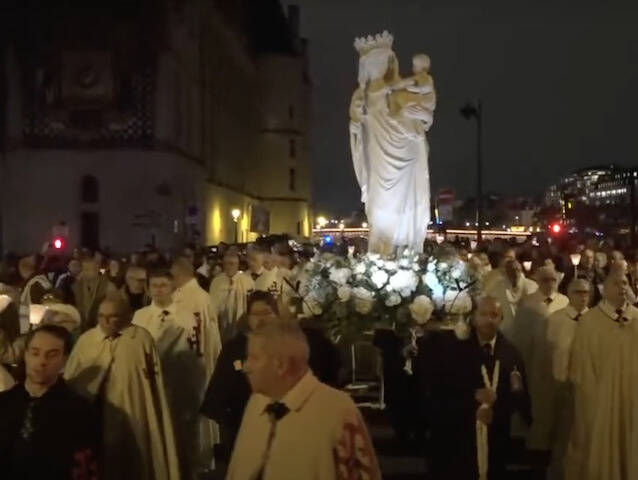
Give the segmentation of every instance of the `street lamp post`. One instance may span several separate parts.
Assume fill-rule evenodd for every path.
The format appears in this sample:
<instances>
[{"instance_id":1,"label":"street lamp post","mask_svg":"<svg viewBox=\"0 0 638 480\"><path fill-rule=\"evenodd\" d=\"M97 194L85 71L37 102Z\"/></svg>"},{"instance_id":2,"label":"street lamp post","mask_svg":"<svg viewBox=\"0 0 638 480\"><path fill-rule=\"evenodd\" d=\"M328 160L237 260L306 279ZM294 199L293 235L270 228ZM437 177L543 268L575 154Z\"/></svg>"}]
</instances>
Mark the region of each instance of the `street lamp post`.
<instances>
[{"instance_id":1,"label":"street lamp post","mask_svg":"<svg viewBox=\"0 0 638 480\"><path fill-rule=\"evenodd\" d=\"M468 120L472 118L476 118L477 132L477 138L476 145L477 151L476 155L477 167L477 209L476 216L478 225L477 228L477 240L479 243L482 239L483 215L483 190L482 145L482 108L480 100L479 100L476 105L470 102L460 109L460 112L463 117Z\"/></svg>"},{"instance_id":2,"label":"street lamp post","mask_svg":"<svg viewBox=\"0 0 638 480\"><path fill-rule=\"evenodd\" d=\"M237 244L239 239L237 238L239 237L238 232L238 220L242 212L238 209L236 208L231 211L231 213L232 217L235 224L235 238L234 243Z\"/></svg>"}]
</instances>

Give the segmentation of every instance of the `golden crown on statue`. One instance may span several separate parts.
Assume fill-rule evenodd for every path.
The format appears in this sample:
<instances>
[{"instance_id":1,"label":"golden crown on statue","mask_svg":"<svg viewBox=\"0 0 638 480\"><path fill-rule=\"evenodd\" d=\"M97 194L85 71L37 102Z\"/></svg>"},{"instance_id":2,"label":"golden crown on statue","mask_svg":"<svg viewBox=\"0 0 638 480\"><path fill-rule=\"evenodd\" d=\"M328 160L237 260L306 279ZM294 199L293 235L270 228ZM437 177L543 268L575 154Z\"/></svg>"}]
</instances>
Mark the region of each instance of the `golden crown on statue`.
<instances>
[{"instance_id":1,"label":"golden crown on statue","mask_svg":"<svg viewBox=\"0 0 638 480\"><path fill-rule=\"evenodd\" d=\"M362 56L374 49L392 49L393 37L388 31L383 31L383 33L372 36L356 38L354 44L355 49L359 52L360 56Z\"/></svg>"}]
</instances>

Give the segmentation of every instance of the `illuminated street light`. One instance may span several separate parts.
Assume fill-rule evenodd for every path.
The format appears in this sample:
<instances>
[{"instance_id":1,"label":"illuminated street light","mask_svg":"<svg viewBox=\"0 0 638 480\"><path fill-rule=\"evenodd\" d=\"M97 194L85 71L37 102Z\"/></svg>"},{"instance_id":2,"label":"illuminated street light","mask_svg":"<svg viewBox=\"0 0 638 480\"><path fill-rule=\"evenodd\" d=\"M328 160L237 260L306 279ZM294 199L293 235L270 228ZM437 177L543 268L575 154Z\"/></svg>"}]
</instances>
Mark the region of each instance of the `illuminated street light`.
<instances>
[{"instance_id":1,"label":"illuminated street light","mask_svg":"<svg viewBox=\"0 0 638 480\"><path fill-rule=\"evenodd\" d=\"M321 228L325 227L325 226L328 222L328 221L325 217L321 216L318 216L316 220L318 226Z\"/></svg>"},{"instance_id":2,"label":"illuminated street light","mask_svg":"<svg viewBox=\"0 0 638 480\"><path fill-rule=\"evenodd\" d=\"M362 228L368 228L368 224L367 222L363 222L362 224Z\"/></svg>"},{"instance_id":3,"label":"illuminated street light","mask_svg":"<svg viewBox=\"0 0 638 480\"><path fill-rule=\"evenodd\" d=\"M231 212L232 217L235 224L235 243L238 243L239 235L239 227L238 220L241 214L241 213L240 209L236 208L234 208Z\"/></svg>"}]
</instances>

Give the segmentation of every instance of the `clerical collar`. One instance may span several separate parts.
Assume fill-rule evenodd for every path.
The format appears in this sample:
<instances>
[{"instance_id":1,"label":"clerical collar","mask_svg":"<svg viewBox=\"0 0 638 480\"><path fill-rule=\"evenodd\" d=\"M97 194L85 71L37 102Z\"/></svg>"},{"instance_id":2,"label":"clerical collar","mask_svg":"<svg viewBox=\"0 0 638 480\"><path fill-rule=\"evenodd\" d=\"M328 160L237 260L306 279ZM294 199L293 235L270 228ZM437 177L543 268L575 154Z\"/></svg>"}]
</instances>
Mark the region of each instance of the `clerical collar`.
<instances>
[{"instance_id":1,"label":"clerical collar","mask_svg":"<svg viewBox=\"0 0 638 480\"><path fill-rule=\"evenodd\" d=\"M578 311L570 304L565 308L565 312L569 318L573 319L577 317L577 316L581 316L588 312L589 308L585 307L582 311Z\"/></svg>"},{"instance_id":2,"label":"clerical collar","mask_svg":"<svg viewBox=\"0 0 638 480\"><path fill-rule=\"evenodd\" d=\"M604 299L600 301L598 306L607 316L613 320L617 320L619 316L616 312L619 310L626 311L628 304L626 303L619 309L616 308Z\"/></svg>"},{"instance_id":3,"label":"clerical collar","mask_svg":"<svg viewBox=\"0 0 638 480\"><path fill-rule=\"evenodd\" d=\"M554 301L558 294L559 293L555 291L550 294L550 295L542 297L545 299L552 299L550 300ZM541 295L543 295L542 292ZM539 292L540 294L540 291Z\"/></svg>"},{"instance_id":4,"label":"clerical collar","mask_svg":"<svg viewBox=\"0 0 638 480\"><path fill-rule=\"evenodd\" d=\"M257 272L250 272L251 276L255 276L256 275L258 277L264 274L265 270L266 269L262 266Z\"/></svg>"},{"instance_id":5,"label":"clerical collar","mask_svg":"<svg viewBox=\"0 0 638 480\"><path fill-rule=\"evenodd\" d=\"M170 305L166 307L162 307L158 306L155 302L152 302L151 306L152 306L154 316L158 316L165 313L163 312L169 312L164 315L167 315L174 316L175 314L176 306L174 302L170 304Z\"/></svg>"}]
</instances>

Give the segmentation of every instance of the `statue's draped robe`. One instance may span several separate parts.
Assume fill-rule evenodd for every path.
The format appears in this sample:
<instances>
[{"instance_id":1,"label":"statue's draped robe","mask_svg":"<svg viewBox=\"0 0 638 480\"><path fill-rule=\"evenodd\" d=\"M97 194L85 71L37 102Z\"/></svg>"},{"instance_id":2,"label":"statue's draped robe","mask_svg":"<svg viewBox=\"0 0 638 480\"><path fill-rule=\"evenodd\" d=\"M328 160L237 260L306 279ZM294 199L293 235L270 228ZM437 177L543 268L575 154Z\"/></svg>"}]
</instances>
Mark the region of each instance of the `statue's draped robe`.
<instances>
[{"instance_id":1,"label":"statue's draped robe","mask_svg":"<svg viewBox=\"0 0 638 480\"><path fill-rule=\"evenodd\" d=\"M390 115L388 101L391 90L387 84L375 89L368 88L356 90L352 100L353 104L363 109L364 113L351 121L350 126L352 156L356 176L362 191L361 199L365 204L370 231L369 238L369 252L390 254L398 247L406 246L421 253L430 217L430 189L428 159L429 150L423 124L407 114L407 110L416 106L406 107L396 118ZM430 94L432 106L434 110L434 96Z\"/></svg>"}]
</instances>

